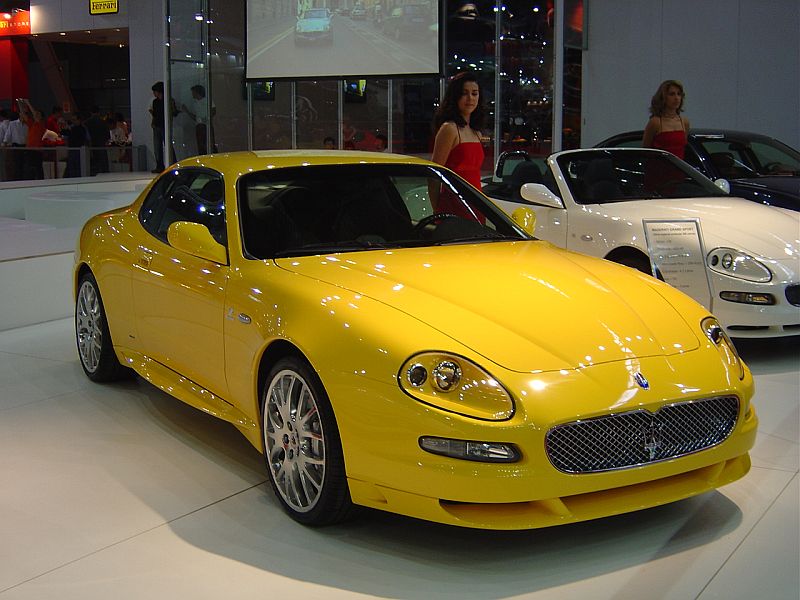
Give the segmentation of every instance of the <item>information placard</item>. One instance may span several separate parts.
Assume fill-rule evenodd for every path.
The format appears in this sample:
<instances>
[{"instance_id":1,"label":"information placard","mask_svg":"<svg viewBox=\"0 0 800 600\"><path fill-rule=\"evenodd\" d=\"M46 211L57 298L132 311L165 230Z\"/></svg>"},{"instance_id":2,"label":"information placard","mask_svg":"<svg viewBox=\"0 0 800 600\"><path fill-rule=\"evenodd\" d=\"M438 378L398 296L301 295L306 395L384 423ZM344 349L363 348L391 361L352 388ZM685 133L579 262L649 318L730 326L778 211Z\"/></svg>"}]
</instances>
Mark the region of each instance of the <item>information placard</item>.
<instances>
[{"instance_id":1,"label":"information placard","mask_svg":"<svg viewBox=\"0 0 800 600\"><path fill-rule=\"evenodd\" d=\"M649 255L654 270L662 276L665 282L687 294L707 308L711 308L711 297L710 284L705 263L705 252L699 223L696 219L678 220L652 220L644 219L643 223Z\"/></svg>"},{"instance_id":2,"label":"information placard","mask_svg":"<svg viewBox=\"0 0 800 600\"><path fill-rule=\"evenodd\" d=\"M119 12L118 0L90 0L90 15L114 14Z\"/></svg>"}]
</instances>

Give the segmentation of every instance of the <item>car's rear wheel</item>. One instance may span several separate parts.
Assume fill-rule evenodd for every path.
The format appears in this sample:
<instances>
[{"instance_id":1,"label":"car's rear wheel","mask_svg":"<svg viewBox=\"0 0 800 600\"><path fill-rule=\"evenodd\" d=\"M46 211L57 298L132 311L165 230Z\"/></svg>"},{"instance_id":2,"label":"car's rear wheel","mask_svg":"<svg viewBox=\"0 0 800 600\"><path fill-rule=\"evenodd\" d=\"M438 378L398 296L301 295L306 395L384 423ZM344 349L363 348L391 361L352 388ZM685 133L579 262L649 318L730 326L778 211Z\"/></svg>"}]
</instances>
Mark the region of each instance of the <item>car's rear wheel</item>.
<instances>
[{"instance_id":1,"label":"car's rear wheel","mask_svg":"<svg viewBox=\"0 0 800 600\"><path fill-rule=\"evenodd\" d=\"M265 445L265 460L272 487L279 501L293 519L306 525L324 525L339 522L347 518L353 510L346 479L340 438L331 406L320 380L307 362L298 357L290 356L278 361L268 374L262 397L263 434Z\"/></svg>"},{"instance_id":2,"label":"car's rear wheel","mask_svg":"<svg viewBox=\"0 0 800 600\"><path fill-rule=\"evenodd\" d=\"M106 382L128 377L132 372L119 362L114 351L103 303L95 277L90 272L81 277L76 299L75 316L76 341L82 368L88 377L95 382Z\"/></svg>"}]
</instances>

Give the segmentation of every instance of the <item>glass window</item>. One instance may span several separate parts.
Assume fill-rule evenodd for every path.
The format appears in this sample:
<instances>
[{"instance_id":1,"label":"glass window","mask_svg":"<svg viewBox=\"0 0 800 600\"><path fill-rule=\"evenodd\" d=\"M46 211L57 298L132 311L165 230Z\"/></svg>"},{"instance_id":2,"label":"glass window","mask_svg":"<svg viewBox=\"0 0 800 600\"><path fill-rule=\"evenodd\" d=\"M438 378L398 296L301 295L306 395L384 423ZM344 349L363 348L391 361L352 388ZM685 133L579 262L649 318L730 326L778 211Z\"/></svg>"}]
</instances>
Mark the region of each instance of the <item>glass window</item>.
<instances>
[{"instance_id":1,"label":"glass window","mask_svg":"<svg viewBox=\"0 0 800 600\"><path fill-rule=\"evenodd\" d=\"M579 204L597 204L659 198L685 198L701 196L726 196L718 187L684 162L670 155L624 150L618 152L610 151L601 152L591 151L565 154L558 158L558 165L566 180L573 198Z\"/></svg>"},{"instance_id":2,"label":"glass window","mask_svg":"<svg viewBox=\"0 0 800 600\"><path fill-rule=\"evenodd\" d=\"M338 80L325 80L323 81L301 81L296 83L296 92L294 100L295 109L296 137L296 148L323 148L325 137L337 138L336 134L338 127Z\"/></svg>"},{"instance_id":3,"label":"glass window","mask_svg":"<svg viewBox=\"0 0 800 600\"><path fill-rule=\"evenodd\" d=\"M501 143L499 151L524 150L534 156L545 156L551 153L552 145L553 50L553 29L552 14L547 11L547 3L533 3L522 0L514 0L505 3L505 10L501 11L502 34L500 42L500 79L502 104L499 109Z\"/></svg>"},{"instance_id":4,"label":"glass window","mask_svg":"<svg viewBox=\"0 0 800 600\"><path fill-rule=\"evenodd\" d=\"M290 82L253 81L251 85L252 95L252 129L253 135L252 146L253 150L292 148L292 126L291 117L292 87Z\"/></svg>"},{"instance_id":5,"label":"glass window","mask_svg":"<svg viewBox=\"0 0 800 600\"><path fill-rule=\"evenodd\" d=\"M244 84L244 42L245 18L243 2L229 2L222 0L209 0L208 47L208 60L210 95L214 110L211 132L213 136L211 147L221 152L235 151L248 149L249 134L247 97ZM282 5L282 10L287 10L287 2L275 3Z\"/></svg>"},{"instance_id":6,"label":"glass window","mask_svg":"<svg viewBox=\"0 0 800 600\"><path fill-rule=\"evenodd\" d=\"M342 141L343 148L370 151L383 151L388 144L387 130L388 122L388 80L366 79L362 80L343 80L343 106Z\"/></svg>"},{"instance_id":7,"label":"glass window","mask_svg":"<svg viewBox=\"0 0 800 600\"><path fill-rule=\"evenodd\" d=\"M167 231L172 223L182 221L198 223L206 226L217 241L225 246L227 240L225 220L224 191L222 175L210 170L189 168L165 173L153 188L143 203L140 213L140 221L148 232L168 244Z\"/></svg>"},{"instance_id":8,"label":"glass window","mask_svg":"<svg viewBox=\"0 0 800 600\"><path fill-rule=\"evenodd\" d=\"M391 164L357 164L351 165L300 167L270 170L244 175L239 182L239 196L243 243L248 255L258 259L399 247L438 245L449 243L480 242L512 238L516 240L527 238L503 213L461 179L447 175L438 169L415 165Z\"/></svg>"}]
</instances>

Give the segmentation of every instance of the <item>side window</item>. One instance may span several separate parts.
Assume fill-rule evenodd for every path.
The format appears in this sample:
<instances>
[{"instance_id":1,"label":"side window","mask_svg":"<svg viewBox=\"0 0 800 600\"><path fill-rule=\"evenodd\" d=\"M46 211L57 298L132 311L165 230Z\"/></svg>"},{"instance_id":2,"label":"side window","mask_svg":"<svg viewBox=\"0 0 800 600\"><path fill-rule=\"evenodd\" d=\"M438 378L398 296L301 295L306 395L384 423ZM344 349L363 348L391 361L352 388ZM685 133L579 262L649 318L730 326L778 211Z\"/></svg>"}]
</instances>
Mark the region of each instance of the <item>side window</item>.
<instances>
[{"instance_id":1,"label":"side window","mask_svg":"<svg viewBox=\"0 0 800 600\"><path fill-rule=\"evenodd\" d=\"M153 188L143 204L140 214L140 220L147 231L167 244L167 232L171 224L178 221L185 221L199 223L206 226L214 238L225 246L227 242L223 180L220 174L213 171L197 169L186 169L165 174Z\"/></svg>"}]
</instances>

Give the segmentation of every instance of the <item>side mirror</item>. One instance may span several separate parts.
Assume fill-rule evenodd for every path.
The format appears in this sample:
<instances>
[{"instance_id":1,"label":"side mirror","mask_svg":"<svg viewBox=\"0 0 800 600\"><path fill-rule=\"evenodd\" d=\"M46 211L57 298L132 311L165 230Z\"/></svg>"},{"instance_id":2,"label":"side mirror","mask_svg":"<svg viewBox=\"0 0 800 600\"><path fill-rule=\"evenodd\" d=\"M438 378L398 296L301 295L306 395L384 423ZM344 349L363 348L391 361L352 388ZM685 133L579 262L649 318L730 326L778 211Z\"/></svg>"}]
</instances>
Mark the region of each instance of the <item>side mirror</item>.
<instances>
[{"instance_id":1,"label":"side mirror","mask_svg":"<svg viewBox=\"0 0 800 600\"><path fill-rule=\"evenodd\" d=\"M206 226L191 222L179 221L172 223L169 227L167 234L168 241L171 246L188 254L220 264L227 264L228 260L226 248L215 240Z\"/></svg>"},{"instance_id":2,"label":"side mirror","mask_svg":"<svg viewBox=\"0 0 800 600\"><path fill-rule=\"evenodd\" d=\"M518 207L513 212L511 216L512 220L533 238L535 236L536 216L534 211L527 207Z\"/></svg>"},{"instance_id":3,"label":"side mirror","mask_svg":"<svg viewBox=\"0 0 800 600\"><path fill-rule=\"evenodd\" d=\"M523 199L534 204L552 208L563 209L564 205L561 199L550 191L547 187L542 184L530 183L525 183L520 190L520 194Z\"/></svg>"},{"instance_id":4,"label":"side mirror","mask_svg":"<svg viewBox=\"0 0 800 600\"><path fill-rule=\"evenodd\" d=\"M730 194L730 184L727 180L723 178L719 178L714 181L715 185L725 192L726 194Z\"/></svg>"}]
</instances>

